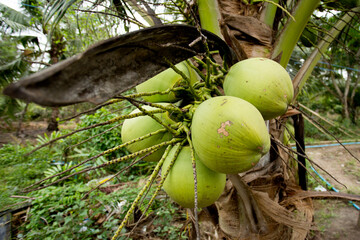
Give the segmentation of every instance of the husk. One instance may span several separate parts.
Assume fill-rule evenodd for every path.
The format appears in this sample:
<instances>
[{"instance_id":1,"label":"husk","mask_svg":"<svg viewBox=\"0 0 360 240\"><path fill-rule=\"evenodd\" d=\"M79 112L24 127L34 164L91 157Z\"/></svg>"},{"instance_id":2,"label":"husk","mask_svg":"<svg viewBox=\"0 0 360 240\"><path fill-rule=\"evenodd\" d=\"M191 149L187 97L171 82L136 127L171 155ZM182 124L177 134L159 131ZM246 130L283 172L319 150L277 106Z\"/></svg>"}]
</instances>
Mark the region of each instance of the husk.
<instances>
[{"instance_id":1,"label":"husk","mask_svg":"<svg viewBox=\"0 0 360 240\"><path fill-rule=\"evenodd\" d=\"M263 155L269 151L270 145L270 140L265 123L259 111L251 104L239 98L228 96L222 96L209 99L201 103L197 108L193 117L191 127L193 144L196 152L203 163L212 170L227 174L243 172L255 166L261 157Z\"/></svg>"},{"instance_id":2,"label":"husk","mask_svg":"<svg viewBox=\"0 0 360 240\"><path fill-rule=\"evenodd\" d=\"M166 193L176 202L180 205L187 208L193 208L195 195L194 192L194 181L190 146L184 146L181 150L164 183L163 187ZM217 200L223 191L225 186L226 180L225 174L215 172L209 169L199 161L195 154L197 175L197 187L198 207L205 207L211 205ZM165 160L163 167L163 169L167 169L174 155L176 149L173 148ZM162 178L164 173L162 172Z\"/></svg>"},{"instance_id":3,"label":"husk","mask_svg":"<svg viewBox=\"0 0 360 240\"><path fill-rule=\"evenodd\" d=\"M225 94L229 96L233 96L241 98L253 104L261 113L265 120L269 120L279 116L285 113L289 104L291 103L294 92L291 79L289 75L283 67L271 59L261 58L252 58L250 59L244 60L232 66L225 78L223 86Z\"/></svg>"},{"instance_id":4,"label":"husk","mask_svg":"<svg viewBox=\"0 0 360 240\"><path fill-rule=\"evenodd\" d=\"M136 91L139 93L146 93L156 91L165 91L175 86L182 85L186 85L185 80L171 68L169 68L164 71L142 83L136 86ZM143 96L143 99L149 102L174 102L178 99L173 91L165 95L156 94L151 96ZM185 62L178 63L174 66L181 71L191 80L191 85L198 81L198 77L195 71Z\"/></svg>"},{"instance_id":5,"label":"husk","mask_svg":"<svg viewBox=\"0 0 360 240\"><path fill-rule=\"evenodd\" d=\"M140 116L135 118L130 119L126 119L123 124L121 132L121 136L122 142L127 142L137 138L164 128L160 123L153 119L149 116ZM131 152L135 152L155 145L172 139L172 134L169 132L165 132L150 137L141 141L131 144L126 148ZM143 159L146 161L158 161L164 153L166 146L165 146ZM155 114L155 116L159 118L166 123L171 123L171 119L165 113ZM148 106L143 106L147 110L151 110L156 108ZM140 110L136 109L130 114L140 112Z\"/></svg>"}]
</instances>

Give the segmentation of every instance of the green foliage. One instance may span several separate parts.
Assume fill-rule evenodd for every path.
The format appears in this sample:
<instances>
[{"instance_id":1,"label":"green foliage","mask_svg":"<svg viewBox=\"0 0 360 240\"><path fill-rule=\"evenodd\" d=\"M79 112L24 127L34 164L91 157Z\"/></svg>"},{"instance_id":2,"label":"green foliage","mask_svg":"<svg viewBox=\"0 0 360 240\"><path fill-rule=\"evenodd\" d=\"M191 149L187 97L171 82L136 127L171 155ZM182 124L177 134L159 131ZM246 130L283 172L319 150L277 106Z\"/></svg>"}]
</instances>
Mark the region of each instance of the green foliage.
<instances>
[{"instance_id":1,"label":"green foliage","mask_svg":"<svg viewBox=\"0 0 360 240\"><path fill-rule=\"evenodd\" d=\"M23 156L29 151L29 149L20 145L14 144L5 144L0 149L0 204L1 208L18 201L19 200L10 198L8 197L15 194L19 194L21 189L26 186L41 178L43 176L43 172L50 166L46 150L41 150L35 153L31 157L27 157Z\"/></svg>"},{"instance_id":2,"label":"green foliage","mask_svg":"<svg viewBox=\"0 0 360 240\"><path fill-rule=\"evenodd\" d=\"M30 214L31 216L28 223L20 230L21 234L21 238L30 239L46 239L109 239L112 233L119 223L119 218L121 218L129 206L128 202L132 201L135 198L137 189L132 188L114 192L108 195L99 191L91 193L88 199L82 200L83 194L91 189L83 184L70 184L62 187L51 187L38 191L33 194L34 199Z\"/></svg>"},{"instance_id":3,"label":"green foliage","mask_svg":"<svg viewBox=\"0 0 360 240\"><path fill-rule=\"evenodd\" d=\"M109 239L118 226L142 186L134 187L139 180L139 176L147 175L153 168L153 163L142 162L127 174L123 174L113 179L108 183L113 184L124 183L125 188L120 189L109 194L97 190L91 193L86 199L82 199L85 193L108 177L109 169L83 174L47 188L32 192L26 196L34 198L28 220L20 227L14 231L19 239ZM101 129L97 129L91 134L83 132L61 140L56 143L41 149L27 157L24 155L33 149L31 145L25 146L8 144L0 148L0 205L5 206L24 200L9 198L10 195L24 195L20 190L36 181L60 172L69 168L80 161L100 153L100 149L107 148L120 144L120 132L110 132L107 136L110 140L104 143L101 136L92 142L80 145L73 149L68 150L64 157L64 150L72 143L76 143L86 139L93 134L101 133L111 126L105 126ZM178 239L182 224L168 224L174 221L184 221L184 216L177 206L172 203L166 198L156 198L154 204L148 208L148 204L156 187L152 187L145 198L141 202L139 209L143 212L147 210L145 217L154 217L153 225L156 230L152 233L159 237L169 239ZM109 110L103 109L86 117L82 126L95 124L113 118L117 114L111 114ZM51 134L38 137L38 145L43 144L64 134L66 132L55 132ZM70 173L81 170L85 167L98 165L105 162L109 159L104 156L84 166L74 169ZM123 163L123 167L129 163ZM89 178L94 180L89 182Z\"/></svg>"},{"instance_id":4,"label":"green foliage","mask_svg":"<svg viewBox=\"0 0 360 240\"><path fill-rule=\"evenodd\" d=\"M26 239L45 239L109 239L118 226L119 222L124 216L126 212L137 195L139 188L131 187L120 189L109 194L98 191L92 192L88 198L82 199L83 194L91 189L85 184L76 183L60 187L50 187L36 192L31 195L36 199L32 203L29 220L24 226L19 229L18 237ZM156 228L155 232L158 237L165 239L178 239L179 230L181 226L175 226L168 223L184 218L183 214L179 213L179 209L175 206L165 199L157 199L153 207L157 209L155 215L152 209L147 215L153 214L154 218L153 224ZM145 207L149 199L142 201ZM149 194L155 192L152 188Z\"/></svg>"},{"instance_id":5,"label":"green foliage","mask_svg":"<svg viewBox=\"0 0 360 240\"><path fill-rule=\"evenodd\" d=\"M153 231L156 235L162 239L174 240L177 239L189 239L186 235L186 231L180 232L182 225L178 224L166 224L171 222L176 218L180 218L185 219L185 215L183 212L179 212L179 209L172 204L171 202L167 201L164 205L160 206L156 211L157 218L154 222L155 228Z\"/></svg>"},{"instance_id":6,"label":"green foliage","mask_svg":"<svg viewBox=\"0 0 360 240\"><path fill-rule=\"evenodd\" d=\"M10 123L11 120L16 118L15 114L23 109L22 104L19 100L10 98L6 96L0 95L0 115L2 119L3 120L8 123Z\"/></svg>"},{"instance_id":7,"label":"green foliage","mask_svg":"<svg viewBox=\"0 0 360 240\"><path fill-rule=\"evenodd\" d=\"M29 21L30 19L26 15L11 8L1 3L0 4L0 27L2 31L9 29L12 33L13 32L26 29L26 28L30 27Z\"/></svg>"}]
</instances>

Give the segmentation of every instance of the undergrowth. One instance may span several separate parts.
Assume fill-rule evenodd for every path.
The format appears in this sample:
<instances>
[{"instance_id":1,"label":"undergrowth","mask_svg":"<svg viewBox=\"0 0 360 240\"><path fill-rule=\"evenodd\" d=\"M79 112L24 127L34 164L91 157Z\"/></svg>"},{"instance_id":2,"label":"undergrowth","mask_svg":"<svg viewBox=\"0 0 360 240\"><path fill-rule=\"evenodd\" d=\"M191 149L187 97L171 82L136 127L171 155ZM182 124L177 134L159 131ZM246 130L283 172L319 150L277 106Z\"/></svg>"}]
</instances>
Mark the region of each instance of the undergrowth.
<instances>
[{"instance_id":1,"label":"undergrowth","mask_svg":"<svg viewBox=\"0 0 360 240\"><path fill-rule=\"evenodd\" d=\"M37 146L12 144L3 145L0 149L0 212L19 207L24 200L32 199L30 210L26 215L26 221L12 228L13 235L20 239L109 239L114 232L141 188L141 176L148 175L154 167L154 163L141 161L137 165L112 179L109 183L103 185L104 189L110 185L118 186L115 191L97 190L93 191L84 199L85 194L104 179L111 177L130 162L121 163L84 174L77 175L47 188L25 194L22 189L43 178L70 168L83 160L96 155L108 149L121 144L121 124L117 127L115 123L75 134L65 139L38 150L28 156L25 155L38 146L68 132L67 130L37 137ZM151 207L147 210L147 204L155 189L151 188L139 207L141 212L145 212L145 219L153 219L151 225L141 225L141 228L148 228L149 232L140 233L144 236L150 233L161 238L172 239L179 239L179 232L185 219L183 212L178 206L165 197L157 197ZM78 129L108 120L122 114L127 114L130 110L126 108L121 112L116 113L102 107L93 114L82 116ZM85 167L96 166L108 161L128 154L127 150L124 148L75 168L71 173L78 171ZM179 224L168 224L179 220ZM80 142L84 142L80 145L75 145Z\"/></svg>"}]
</instances>

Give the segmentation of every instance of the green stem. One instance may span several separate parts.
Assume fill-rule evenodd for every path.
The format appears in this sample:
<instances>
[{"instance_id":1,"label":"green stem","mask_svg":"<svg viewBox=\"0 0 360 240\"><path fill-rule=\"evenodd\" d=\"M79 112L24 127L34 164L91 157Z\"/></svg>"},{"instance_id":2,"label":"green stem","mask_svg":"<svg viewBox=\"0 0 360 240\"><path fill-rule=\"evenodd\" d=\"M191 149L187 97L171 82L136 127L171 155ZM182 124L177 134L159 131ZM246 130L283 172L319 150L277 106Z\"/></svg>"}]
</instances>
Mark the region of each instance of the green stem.
<instances>
[{"instance_id":1,"label":"green stem","mask_svg":"<svg viewBox=\"0 0 360 240\"><path fill-rule=\"evenodd\" d=\"M186 128L187 140L189 144L191 151L191 156L193 172L194 184L194 209L195 227L197 238L198 239L200 240L200 234L198 218L198 191L197 176L196 165L195 152L191 139L190 135L190 131L185 125L184 127Z\"/></svg>"},{"instance_id":2,"label":"green stem","mask_svg":"<svg viewBox=\"0 0 360 240\"><path fill-rule=\"evenodd\" d=\"M148 111L145 109L139 104L134 101L131 101L131 103L137 107L141 112L148 116L152 118L160 124L166 129L170 132L175 136L176 136L178 132L170 126L162 121L162 120L155 116L156 115L150 112L152 111Z\"/></svg>"},{"instance_id":3,"label":"green stem","mask_svg":"<svg viewBox=\"0 0 360 240\"><path fill-rule=\"evenodd\" d=\"M119 116L104 122L96 124L79 129L76 130L69 133L53 139L44 144L41 145L35 148L25 155L26 156L27 156L38 150L55 142L61 139L67 138L68 137L76 133L94 128L110 124L127 119L145 115L147 115L142 112L138 112L140 113L137 113L126 115ZM146 112L152 114L159 113L163 113L164 111L165 110L157 109L158 110L153 110Z\"/></svg>"},{"instance_id":4,"label":"green stem","mask_svg":"<svg viewBox=\"0 0 360 240\"><path fill-rule=\"evenodd\" d=\"M165 59L172 69L184 79L188 84L189 89L192 95L197 99L199 99L200 98L194 89L191 83L191 81L189 77L188 77L173 64L169 61L170 60Z\"/></svg>"},{"instance_id":5,"label":"green stem","mask_svg":"<svg viewBox=\"0 0 360 240\"><path fill-rule=\"evenodd\" d=\"M221 16L220 14L218 5L217 0L198 0L198 7L200 19L201 26L202 28L211 32L215 34L221 38L223 38L220 28L219 24Z\"/></svg>"},{"instance_id":6,"label":"green stem","mask_svg":"<svg viewBox=\"0 0 360 240\"><path fill-rule=\"evenodd\" d=\"M316 8L319 4L320 0L300 0L291 15L296 19L289 18L285 26L280 35L275 43L273 52L271 58L274 59L281 55L280 64L285 68L287 65L293 51L300 36L312 14Z\"/></svg>"},{"instance_id":7,"label":"green stem","mask_svg":"<svg viewBox=\"0 0 360 240\"><path fill-rule=\"evenodd\" d=\"M173 139L161 143L142 150L136 152L120 158L109 161L99 166L106 166L124 161L128 160L132 158L137 157L141 155L145 154L149 152L157 150L164 146L173 144L182 140L179 138L173 138Z\"/></svg>"},{"instance_id":8,"label":"green stem","mask_svg":"<svg viewBox=\"0 0 360 240\"><path fill-rule=\"evenodd\" d=\"M173 87L175 88L170 88L164 91L159 91L145 92L132 94L124 96L124 98L137 98L145 96L160 95L166 95L170 93L171 92L180 91L178 90L183 90L186 88L180 87ZM125 99L120 99L123 100Z\"/></svg>"},{"instance_id":9,"label":"green stem","mask_svg":"<svg viewBox=\"0 0 360 240\"><path fill-rule=\"evenodd\" d=\"M162 177L159 183L156 188L156 189L149 202L147 205L146 209L143 212L139 220L133 228L133 231L137 226L138 224L145 215L148 210L151 206L155 200L156 197L161 190L166 179L168 175L178 156L182 148L182 144L180 143L179 143L173 147L176 148L177 148L172 159L171 160L169 165L167 169L162 169Z\"/></svg>"},{"instance_id":10,"label":"green stem","mask_svg":"<svg viewBox=\"0 0 360 240\"><path fill-rule=\"evenodd\" d=\"M274 19L276 14L277 9L277 5L274 5L279 3L279 0L269 0L272 2L266 2L263 11L262 9L260 20L266 24L271 28L273 28ZM274 3L276 4L273 4Z\"/></svg>"},{"instance_id":11,"label":"green stem","mask_svg":"<svg viewBox=\"0 0 360 240\"><path fill-rule=\"evenodd\" d=\"M123 228L127 222L130 216L133 212L138 203L141 199L143 195L150 187L152 183L157 176L169 152L170 152L171 147L170 145L166 148L165 152L153 171L150 177L147 181L145 185L141 190L134 201L133 202L130 208L126 214L121 224L120 225L112 238L112 240L116 240L119 236Z\"/></svg>"},{"instance_id":12,"label":"green stem","mask_svg":"<svg viewBox=\"0 0 360 240\"><path fill-rule=\"evenodd\" d=\"M157 108L164 110L167 112L176 112L181 114L184 112L181 109L171 104L163 105L155 103L149 103L151 102L145 104L147 104L147 105Z\"/></svg>"},{"instance_id":13,"label":"green stem","mask_svg":"<svg viewBox=\"0 0 360 240\"><path fill-rule=\"evenodd\" d=\"M134 143L145 139L150 137L167 131L166 129L161 129L154 132L147 134L143 136L127 142L107 150L101 153L89 158L74 166L64 171L48 177L41 180L33 184L26 188L24 189L27 189L35 185L37 185L49 179L56 177L72 170L90 161L113 152L129 145Z\"/></svg>"}]
</instances>

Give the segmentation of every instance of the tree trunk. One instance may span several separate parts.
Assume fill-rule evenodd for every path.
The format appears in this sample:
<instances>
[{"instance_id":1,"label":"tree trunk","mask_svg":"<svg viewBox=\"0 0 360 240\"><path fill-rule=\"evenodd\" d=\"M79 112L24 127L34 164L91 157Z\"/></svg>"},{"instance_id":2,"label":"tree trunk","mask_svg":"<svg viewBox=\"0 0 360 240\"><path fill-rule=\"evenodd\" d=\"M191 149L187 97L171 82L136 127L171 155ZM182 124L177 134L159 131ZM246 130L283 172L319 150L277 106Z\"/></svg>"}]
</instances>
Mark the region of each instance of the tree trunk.
<instances>
[{"instance_id":1,"label":"tree trunk","mask_svg":"<svg viewBox=\"0 0 360 240\"><path fill-rule=\"evenodd\" d=\"M59 31L55 30L51 42L51 47L49 51L50 57L50 64L54 64L58 63L63 52L65 45L65 43L63 37L60 33ZM54 107L56 108L52 108L52 111L50 119L48 121L47 131L51 131L50 132L59 130L58 126L58 122L57 120L59 116L60 112L58 107Z\"/></svg>"},{"instance_id":2,"label":"tree trunk","mask_svg":"<svg viewBox=\"0 0 360 240\"><path fill-rule=\"evenodd\" d=\"M52 108L52 111L50 119L48 121L47 131L51 132L54 131L59 131L57 118L59 117L59 108Z\"/></svg>"}]
</instances>

